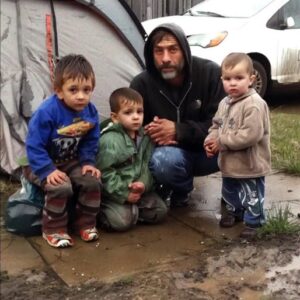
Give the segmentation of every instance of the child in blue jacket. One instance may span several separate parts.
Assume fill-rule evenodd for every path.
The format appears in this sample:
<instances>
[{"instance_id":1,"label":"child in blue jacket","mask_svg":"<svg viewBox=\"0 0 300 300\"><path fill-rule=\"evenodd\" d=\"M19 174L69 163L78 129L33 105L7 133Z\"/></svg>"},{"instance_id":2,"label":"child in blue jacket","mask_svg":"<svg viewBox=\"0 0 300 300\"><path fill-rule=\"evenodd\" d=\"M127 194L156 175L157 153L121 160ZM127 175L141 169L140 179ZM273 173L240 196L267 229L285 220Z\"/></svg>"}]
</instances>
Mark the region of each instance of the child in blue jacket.
<instances>
[{"instance_id":1,"label":"child in blue jacket","mask_svg":"<svg viewBox=\"0 0 300 300\"><path fill-rule=\"evenodd\" d=\"M45 193L45 204L43 210L42 226L43 236L50 246L57 247L65 247L72 246L74 242L68 233L68 214L67 205L68 199L72 198L75 192L78 197L76 205L76 219L74 223L75 232L79 234L84 241L92 241L98 239L98 233L96 229L96 219L100 206L100 172L95 166L95 159L98 148L98 142L100 135L98 111L90 101L95 85L95 75L91 65L82 55L71 55L64 56L57 64L54 75L54 87L55 93L44 101L33 115L29 123L29 130L26 141L26 151L31 171L27 175L28 180L42 187Z\"/></svg>"}]
</instances>

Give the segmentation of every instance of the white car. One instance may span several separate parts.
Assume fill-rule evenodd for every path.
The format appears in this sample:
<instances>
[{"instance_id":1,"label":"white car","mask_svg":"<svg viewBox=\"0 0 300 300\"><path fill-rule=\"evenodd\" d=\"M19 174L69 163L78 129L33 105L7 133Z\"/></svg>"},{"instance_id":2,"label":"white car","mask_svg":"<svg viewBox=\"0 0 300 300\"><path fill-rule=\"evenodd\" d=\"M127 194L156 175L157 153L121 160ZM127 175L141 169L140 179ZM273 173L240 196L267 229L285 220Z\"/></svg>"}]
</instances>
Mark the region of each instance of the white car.
<instances>
[{"instance_id":1,"label":"white car","mask_svg":"<svg viewBox=\"0 0 300 300\"><path fill-rule=\"evenodd\" d=\"M188 39L193 55L212 60L220 64L225 56L232 52L245 52L253 59L257 79L254 87L263 97L271 87L272 83L287 84L300 84L300 0L205 0L187 11L184 15L165 17L144 21L142 24L148 34L157 26L163 23L175 23L182 27Z\"/></svg>"}]
</instances>

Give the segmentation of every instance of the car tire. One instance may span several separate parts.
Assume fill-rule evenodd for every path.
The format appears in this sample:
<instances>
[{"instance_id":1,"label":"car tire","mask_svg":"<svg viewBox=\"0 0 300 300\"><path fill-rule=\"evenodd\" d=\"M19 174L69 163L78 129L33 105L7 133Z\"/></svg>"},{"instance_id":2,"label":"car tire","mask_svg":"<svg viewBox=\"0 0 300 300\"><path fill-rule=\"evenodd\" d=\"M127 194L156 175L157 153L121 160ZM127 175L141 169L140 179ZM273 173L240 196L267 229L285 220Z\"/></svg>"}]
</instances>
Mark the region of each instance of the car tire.
<instances>
[{"instance_id":1,"label":"car tire","mask_svg":"<svg viewBox=\"0 0 300 300\"><path fill-rule=\"evenodd\" d=\"M253 86L259 94L262 98L263 97L266 95L268 88L268 79L267 72L263 65L263 64L256 60L253 60L253 64L254 70L256 77L256 79L253 85Z\"/></svg>"}]
</instances>

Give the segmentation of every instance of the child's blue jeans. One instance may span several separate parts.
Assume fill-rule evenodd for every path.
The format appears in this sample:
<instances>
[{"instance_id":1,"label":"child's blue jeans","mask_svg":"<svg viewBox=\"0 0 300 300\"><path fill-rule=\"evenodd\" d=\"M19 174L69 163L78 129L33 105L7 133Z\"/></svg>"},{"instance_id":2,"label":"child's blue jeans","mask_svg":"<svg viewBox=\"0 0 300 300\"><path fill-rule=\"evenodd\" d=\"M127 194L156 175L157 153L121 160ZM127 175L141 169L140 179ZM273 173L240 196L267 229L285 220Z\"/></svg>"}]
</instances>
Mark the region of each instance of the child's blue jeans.
<instances>
[{"instance_id":1,"label":"child's blue jeans","mask_svg":"<svg viewBox=\"0 0 300 300\"><path fill-rule=\"evenodd\" d=\"M265 223L265 217L263 207L264 203L265 191L265 177L251 178L241 179L225 177L224 176L222 186L222 197L226 203L226 207L229 213L232 214L239 219L244 221L244 223L250 227L259 227Z\"/></svg>"}]
</instances>

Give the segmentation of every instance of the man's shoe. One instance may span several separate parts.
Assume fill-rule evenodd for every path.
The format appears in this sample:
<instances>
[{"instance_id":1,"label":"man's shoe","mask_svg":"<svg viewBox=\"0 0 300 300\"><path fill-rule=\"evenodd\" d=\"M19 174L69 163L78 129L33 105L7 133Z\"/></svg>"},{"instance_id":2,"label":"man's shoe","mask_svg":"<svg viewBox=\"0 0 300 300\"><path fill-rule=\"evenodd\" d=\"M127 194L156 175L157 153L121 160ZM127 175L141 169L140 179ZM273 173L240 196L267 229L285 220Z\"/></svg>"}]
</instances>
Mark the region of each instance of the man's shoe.
<instances>
[{"instance_id":1,"label":"man's shoe","mask_svg":"<svg viewBox=\"0 0 300 300\"><path fill-rule=\"evenodd\" d=\"M186 207L188 206L189 200L190 199L189 194L179 194L173 193L172 197L171 195L170 204L171 208L175 208Z\"/></svg>"},{"instance_id":2,"label":"man's shoe","mask_svg":"<svg viewBox=\"0 0 300 300\"><path fill-rule=\"evenodd\" d=\"M169 188L168 188L161 184L162 185L157 186L156 188L156 192L159 196L164 202L169 209L170 206L171 197L173 193L173 192L174 191Z\"/></svg>"}]
</instances>

